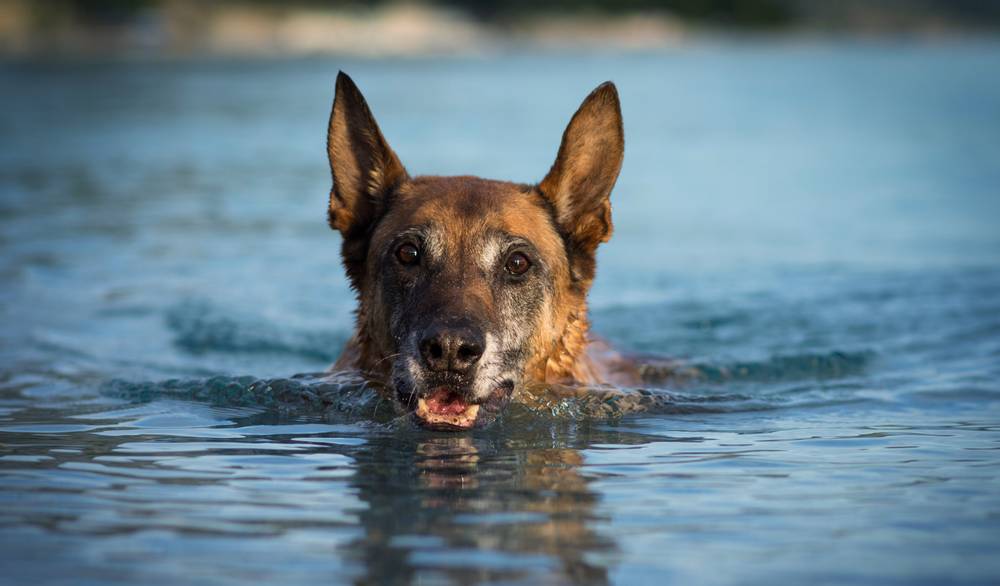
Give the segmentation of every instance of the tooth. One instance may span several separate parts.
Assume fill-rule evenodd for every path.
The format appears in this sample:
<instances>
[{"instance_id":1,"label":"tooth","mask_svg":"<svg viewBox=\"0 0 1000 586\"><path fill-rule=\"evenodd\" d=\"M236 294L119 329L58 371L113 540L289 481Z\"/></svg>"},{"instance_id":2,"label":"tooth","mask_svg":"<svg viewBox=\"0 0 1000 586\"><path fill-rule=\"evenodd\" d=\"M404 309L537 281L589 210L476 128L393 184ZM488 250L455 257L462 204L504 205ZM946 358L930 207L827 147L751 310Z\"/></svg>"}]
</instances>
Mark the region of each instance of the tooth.
<instances>
[{"instance_id":1,"label":"tooth","mask_svg":"<svg viewBox=\"0 0 1000 586\"><path fill-rule=\"evenodd\" d=\"M461 427L465 427L470 425L475 422L480 406L479 404L469 405L461 414L436 414L431 412L424 399L418 399L417 406L415 411L416 415L422 419L431 423L446 423Z\"/></svg>"}]
</instances>

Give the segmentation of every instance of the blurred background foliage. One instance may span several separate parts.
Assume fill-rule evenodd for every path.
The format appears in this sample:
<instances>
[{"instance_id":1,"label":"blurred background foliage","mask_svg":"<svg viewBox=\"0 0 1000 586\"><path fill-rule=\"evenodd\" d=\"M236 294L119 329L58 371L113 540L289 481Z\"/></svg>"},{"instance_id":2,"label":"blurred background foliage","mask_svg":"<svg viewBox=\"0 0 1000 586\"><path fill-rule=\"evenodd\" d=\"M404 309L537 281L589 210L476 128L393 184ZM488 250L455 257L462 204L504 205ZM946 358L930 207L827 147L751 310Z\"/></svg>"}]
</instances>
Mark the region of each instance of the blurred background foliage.
<instances>
[{"instance_id":1,"label":"blurred background foliage","mask_svg":"<svg viewBox=\"0 0 1000 586\"><path fill-rule=\"evenodd\" d=\"M795 9L791 2L779 0L586 0L582 1L566 0L439 0L443 4L458 8L486 21L499 21L527 17L538 13L557 14L569 14L575 12L588 12L611 15L626 13L663 11L684 18L700 21L750 27L787 25L794 21Z\"/></svg>"},{"instance_id":2,"label":"blurred background foliage","mask_svg":"<svg viewBox=\"0 0 1000 586\"><path fill-rule=\"evenodd\" d=\"M369 2L351 0L85 0L0 0L0 55L120 53L185 54L217 53L244 54L328 53L374 55L465 53L529 44L551 47L591 45L642 49L672 45L697 35L754 34L819 34L945 36L992 33L1000 28L1000 2L993 0L651 0L380 0Z\"/></svg>"},{"instance_id":3,"label":"blurred background foliage","mask_svg":"<svg viewBox=\"0 0 1000 586\"><path fill-rule=\"evenodd\" d=\"M824 18L835 20L838 15L845 20L866 12L872 15L894 11L911 16L935 17L965 24L996 24L1000 18L1000 3L995 0L823 0L427 0L426 4L436 4L454 8L485 21L502 21L542 14L557 14L570 15L578 13L620 14L661 11L698 22L717 23L740 27L775 26L816 23ZM47 0L43 2L32 2L32 9L41 15L68 12L84 21L117 23L125 22L156 6L167 4L172 0ZM353 0L209 0L198 3L204 6L223 3L287 8L297 6L333 9L361 9L396 3L392 0L379 0L364 2Z\"/></svg>"}]
</instances>

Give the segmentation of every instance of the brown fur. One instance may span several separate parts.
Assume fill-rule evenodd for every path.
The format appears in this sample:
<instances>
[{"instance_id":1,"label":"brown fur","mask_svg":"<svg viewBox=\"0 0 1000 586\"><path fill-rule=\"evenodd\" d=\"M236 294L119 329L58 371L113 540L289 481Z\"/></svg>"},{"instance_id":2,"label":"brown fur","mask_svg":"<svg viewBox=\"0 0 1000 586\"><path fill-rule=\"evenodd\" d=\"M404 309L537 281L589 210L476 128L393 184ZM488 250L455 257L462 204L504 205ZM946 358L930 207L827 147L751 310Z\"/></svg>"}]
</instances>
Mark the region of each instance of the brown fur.
<instances>
[{"instance_id":1,"label":"brown fur","mask_svg":"<svg viewBox=\"0 0 1000 586\"><path fill-rule=\"evenodd\" d=\"M597 245L608 240L612 232L610 196L622 162L624 143L618 95L610 82L601 85L588 96L567 126L555 163L539 185L529 185L467 177L411 177L384 138L357 87L346 75L340 74L329 127L328 150L334 182L329 205L329 224L343 235L342 253L345 269L359 299L356 331L334 368L360 370L371 379L388 383L406 344L392 324L400 320L399 295L408 295L414 283L389 271L393 258L385 256L401 233L426 227L427 270L435 273L426 299L405 298L412 311L438 315L475 316L488 325L511 319L511 306L532 305L514 296L528 294L512 285L509 293L496 283L492 268L482 264L500 237L529 243L541 276L531 287L539 307L523 319L530 332L521 367L521 383L635 383L637 374L618 354L590 337L586 300L595 272ZM439 257L448 261L432 264Z\"/></svg>"}]
</instances>

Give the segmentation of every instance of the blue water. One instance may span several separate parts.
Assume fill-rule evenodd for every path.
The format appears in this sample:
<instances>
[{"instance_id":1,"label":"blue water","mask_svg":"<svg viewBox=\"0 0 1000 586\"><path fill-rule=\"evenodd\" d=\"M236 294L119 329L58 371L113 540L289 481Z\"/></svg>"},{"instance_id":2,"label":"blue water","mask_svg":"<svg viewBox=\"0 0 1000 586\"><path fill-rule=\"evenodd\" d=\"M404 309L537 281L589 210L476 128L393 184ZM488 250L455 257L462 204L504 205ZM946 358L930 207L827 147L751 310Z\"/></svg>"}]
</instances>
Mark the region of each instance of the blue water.
<instances>
[{"instance_id":1,"label":"blue water","mask_svg":"<svg viewBox=\"0 0 1000 586\"><path fill-rule=\"evenodd\" d=\"M881 584L989 584L1000 579L1000 80L1000 42L970 41L923 45L886 43L722 43L647 54L521 54L463 59L6 63L0 70L0 473L0 582L14 584L478 583ZM338 261L339 237L324 225L329 179L323 145L335 74L342 67L364 91L388 139L412 172L539 180L549 167L567 119L592 86L610 77L620 90L626 127L626 159L613 200L616 235L601 251L591 303L595 329L623 349L680 362L686 376L664 380L651 368L647 389L598 394L539 388L494 428L470 434L428 433L395 421L376 396L349 377L290 377L324 371L350 333L353 301Z\"/></svg>"}]
</instances>

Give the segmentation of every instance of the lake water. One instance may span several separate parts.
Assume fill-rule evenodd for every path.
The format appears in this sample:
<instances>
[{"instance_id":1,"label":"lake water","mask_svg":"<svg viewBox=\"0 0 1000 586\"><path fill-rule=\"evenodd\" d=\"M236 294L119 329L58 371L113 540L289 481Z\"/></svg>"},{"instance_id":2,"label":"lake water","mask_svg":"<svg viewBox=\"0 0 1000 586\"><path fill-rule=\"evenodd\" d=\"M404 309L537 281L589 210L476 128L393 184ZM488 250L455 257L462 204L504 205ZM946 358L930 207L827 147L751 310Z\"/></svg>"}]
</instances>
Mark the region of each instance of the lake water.
<instances>
[{"instance_id":1,"label":"lake water","mask_svg":"<svg viewBox=\"0 0 1000 586\"><path fill-rule=\"evenodd\" d=\"M626 583L731 584L989 584L1000 575L1000 42L972 41L924 45L899 43L721 43L648 54L520 54L464 59L16 63L0 65L0 320L0 582L12 584ZM351 331L353 300L338 262L339 238L324 225L329 179L323 143L335 76L343 67L363 89L385 133L411 172L539 180L553 160L563 127L589 89L608 78L619 86L626 126L626 160L613 200L617 234L602 250L591 300L594 329L624 349L681 359L695 375L689 381L649 385L646 414L622 414L620 396L553 400L544 408L515 407L499 425L469 434L428 433L380 417L370 398L346 381L289 377L326 369Z\"/></svg>"}]
</instances>

